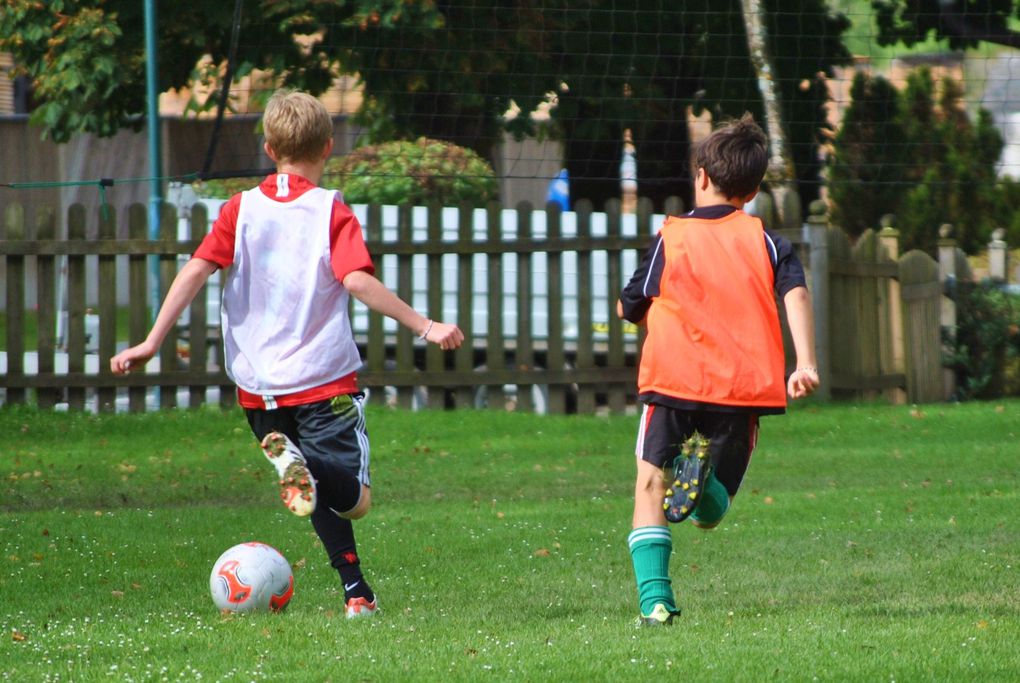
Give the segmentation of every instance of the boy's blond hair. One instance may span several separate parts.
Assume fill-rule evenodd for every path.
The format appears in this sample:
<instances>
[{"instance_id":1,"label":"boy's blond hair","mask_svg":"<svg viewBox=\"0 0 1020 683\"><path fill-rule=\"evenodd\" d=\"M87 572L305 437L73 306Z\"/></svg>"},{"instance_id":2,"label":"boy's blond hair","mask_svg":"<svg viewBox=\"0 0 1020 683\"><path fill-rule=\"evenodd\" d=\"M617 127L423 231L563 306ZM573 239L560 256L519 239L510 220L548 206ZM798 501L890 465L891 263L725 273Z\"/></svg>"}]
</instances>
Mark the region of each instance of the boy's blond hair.
<instances>
[{"instance_id":1,"label":"boy's blond hair","mask_svg":"<svg viewBox=\"0 0 1020 683\"><path fill-rule=\"evenodd\" d=\"M328 141L332 138L333 132L332 120L326 108L318 99L304 92L289 90L275 92L268 102L263 115L262 124L265 140L272 149L278 162L298 162L319 160Z\"/></svg>"}]
</instances>

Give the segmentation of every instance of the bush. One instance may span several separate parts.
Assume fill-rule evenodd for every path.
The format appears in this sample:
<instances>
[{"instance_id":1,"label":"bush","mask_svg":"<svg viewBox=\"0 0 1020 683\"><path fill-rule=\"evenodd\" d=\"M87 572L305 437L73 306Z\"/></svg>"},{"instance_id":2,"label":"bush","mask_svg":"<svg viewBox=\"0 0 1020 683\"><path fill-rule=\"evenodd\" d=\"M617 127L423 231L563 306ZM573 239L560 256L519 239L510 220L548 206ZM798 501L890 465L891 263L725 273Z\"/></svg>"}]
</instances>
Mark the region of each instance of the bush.
<instances>
[{"instance_id":1,"label":"bush","mask_svg":"<svg viewBox=\"0 0 1020 683\"><path fill-rule=\"evenodd\" d=\"M228 199L239 192L251 189L259 184L263 178L261 175L252 177L239 177L192 182L192 188L199 197L218 199Z\"/></svg>"},{"instance_id":2,"label":"bush","mask_svg":"<svg viewBox=\"0 0 1020 683\"><path fill-rule=\"evenodd\" d=\"M982 283L957 282L951 293L957 308L957 323L954 336L946 336L948 351L945 365L954 370L957 388L955 399L990 398L1020 394L1020 379L1018 373L1020 362L1020 296L1006 292L996 284L987 281Z\"/></svg>"},{"instance_id":3,"label":"bush","mask_svg":"<svg viewBox=\"0 0 1020 683\"><path fill-rule=\"evenodd\" d=\"M967 111L962 85L947 77L938 86L928 68L912 72L902 93L880 76L871 77L859 72L855 77L851 92L852 100L833 145L829 163L829 188L833 203L833 217L853 238L878 225L878 217L894 213L902 252L917 248L935 254L940 224L953 224L955 238L966 253L973 254L984 248L994 228L1009 223L1020 188L1013 188L1010 197L997 180L996 168L1004 142L988 110L980 109L972 120Z\"/></svg>"},{"instance_id":4,"label":"bush","mask_svg":"<svg viewBox=\"0 0 1020 683\"><path fill-rule=\"evenodd\" d=\"M395 141L358 148L346 156L329 159L323 181L324 186L342 190L347 203L426 205L433 202L454 207L465 202L473 206L482 206L497 197L498 190L494 172L489 164L473 151L447 142L424 138L413 141Z\"/></svg>"},{"instance_id":5,"label":"bush","mask_svg":"<svg viewBox=\"0 0 1020 683\"><path fill-rule=\"evenodd\" d=\"M473 151L447 142L424 138L413 141L396 141L358 148L346 156L329 158L321 183L322 187L341 190L348 204L426 205L432 202L455 207L465 202L477 208L498 197L497 183L492 167ZM239 177L195 182L193 186L198 196L223 199L256 186L262 177Z\"/></svg>"}]
</instances>

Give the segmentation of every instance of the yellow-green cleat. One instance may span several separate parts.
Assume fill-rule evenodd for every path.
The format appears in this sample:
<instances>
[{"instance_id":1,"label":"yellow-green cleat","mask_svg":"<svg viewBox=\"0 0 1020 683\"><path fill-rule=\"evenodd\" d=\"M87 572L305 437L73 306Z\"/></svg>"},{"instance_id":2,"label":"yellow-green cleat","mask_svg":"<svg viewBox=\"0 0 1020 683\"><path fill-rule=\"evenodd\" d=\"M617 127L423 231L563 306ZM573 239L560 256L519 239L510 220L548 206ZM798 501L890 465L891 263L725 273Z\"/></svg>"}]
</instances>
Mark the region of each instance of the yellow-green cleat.
<instances>
[{"instance_id":1,"label":"yellow-green cleat","mask_svg":"<svg viewBox=\"0 0 1020 683\"><path fill-rule=\"evenodd\" d=\"M697 431L682 444L681 452L674 462L674 477L671 485L667 490L663 505L665 516L668 522L680 523L693 513L700 501L700 494L711 471L711 460L709 452L709 441Z\"/></svg>"},{"instance_id":2,"label":"yellow-green cleat","mask_svg":"<svg viewBox=\"0 0 1020 683\"><path fill-rule=\"evenodd\" d=\"M673 626L674 618L680 616L681 612L679 609L672 610L661 603L657 603L649 615L642 614L638 617L635 625L638 627L654 626Z\"/></svg>"}]
</instances>

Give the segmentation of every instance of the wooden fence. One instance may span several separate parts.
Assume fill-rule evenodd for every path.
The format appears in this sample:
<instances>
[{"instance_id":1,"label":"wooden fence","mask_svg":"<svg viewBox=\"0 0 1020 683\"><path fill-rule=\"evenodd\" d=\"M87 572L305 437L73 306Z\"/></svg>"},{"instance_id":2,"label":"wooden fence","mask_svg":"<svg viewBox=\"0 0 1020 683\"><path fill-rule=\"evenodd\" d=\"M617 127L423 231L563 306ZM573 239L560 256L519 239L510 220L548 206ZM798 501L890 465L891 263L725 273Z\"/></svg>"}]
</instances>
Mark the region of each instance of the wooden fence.
<instances>
[{"instance_id":1,"label":"wooden fence","mask_svg":"<svg viewBox=\"0 0 1020 683\"><path fill-rule=\"evenodd\" d=\"M395 292L409 302L417 297L413 263L427 262L426 312L434 318L449 307L443 297L456 296L456 318L467 336L463 348L449 354L419 341L407 329L389 329L381 315L365 312L368 324L356 335L366 363L358 377L374 401L407 406L541 409L552 413L609 411L622 412L633 400L638 337L613 314L596 321L593 316L593 255L605 254L605 290L614 299L624 283L623 253L634 263L651 242L653 218L649 203L642 202L626 236L618 201L607 206L602 234L592 235L592 206L580 204L570 234L564 234L559 210L536 212L526 203L516 208L516 239L507 240L501 226L506 212L496 204L483 213L484 236L477 235L478 210L462 208L456 238L444 238L440 207L428 211L424 240L412 239L412 207L399 208L394 233L384 239L383 208L369 207L364 224L366 240L376 260L395 259ZM183 256L193 252L209 224L202 204L192 209L190 239L178 240L176 209L168 205L162 215L160 239L148 240L147 210L139 204L129 208L126 238L117 239L116 211L99 211L97 239L86 239L86 211L76 204L68 213L66 239L58 239L57 216L41 209L35 225L26 227L21 206L7 206L0 230L0 255L6 262L6 369L2 383L7 403L35 402L42 408L64 403L72 409L143 411L158 387L158 407L195 406L213 399L226 406L234 402L231 384L222 369L222 348L217 327L207 325L207 298L202 291L190 307L187 326L168 338L145 372L116 377L109 372L108 359L127 343L143 340L151 320L146 285L150 259L157 259L163 298ZM37 339L31 350L24 346L26 288L35 286ZM66 337L59 345L54 332L58 317L57 278L66 262ZM542 335L532 333L532 290L537 282L545 288L545 328ZM577 292L574 331L564 328L564 289ZM487 323L483 330L473 326L479 290L484 291ZM504 308L511 297L517 308L515 330L504 329ZM503 273L506 254L512 255L515 274L510 298ZM446 291L435 283L451 272L448 258L455 259L453 290ZM476 282L477 258L485 260L486 283ZM88 318L97 319L97 340L86 339ZM36 276L31 284L26 276L26 259L34 259ZM130 295L127 307L117 306L118 291L127 289ZM542 255L543 272L539 283L534 269L535 255ZM95 306L86 306L85 290L97 291ZM537 214L544 218L541 232L531 230ZM86 282L87 273L95 273L96 283ZM574 268L563 268L568 255Z\"/></svg>"},{"instance_id":2,"label":"wooden fence","mask_svg":"<svg viewBox=\"0 0 1020 683\"><path fill-rule=\"evenodd\" d=\"M852 245L845 232L827 223L822 202L815 202L804 228L810 253L808 261L815 312L819 370L824 379L821 394L835 398L872 399L882 396L893 402L928 403L948 398L944 385L941 310L945 299L937 262L928 255L915 250L898 257L898 232L889 225L877 232L868 230Z\"/></svg>"},{"instance_id":3,"label":"wooden fence","mask_svg":"<svg viewBox=\"0 0 1020 683\"><path fill-rule=\"evenodd\" d=\"M585 202L573 214L535 210L525 202L510 212L495 204L485 210L367 207L362 218L368 245L378 263L386 263L396 293L432 317L449 319L452 310L467 340L457 352L445 353L365 310L354 312L356 336L366 362L359 376L372 401L408 407L481 407L562 413L622 412L634 403L639 334L612 314L616 297L662 220L642 201L636 216L622 216L618 202L610 202L599 215ZM222 370L222 348L217 326L208 324L208 298L203 291L192 303L186 325L168 338L146 372L114 377L107 362L120 347L143 340L151 319L147 284L152 260L157 261L163 297L180 264L197 246L209 225L203 205L192 208L190 238L178 240L176 208L168 205L162 215L160 239L148 239L148 210L139 204L128 208L126 231L116 228L116 212L99 210L97 239L86 239L87 212L79 205L69 209L64 240L53 211L41 209L33 226L26 226L21 206L7 206L0 230L0 258L6 261L6 368L2 383L5 402L108 411L234 403L233 387ZM932 401L945 399L942 383L938 265L923 253L896 258L894 230L865 236L854 246L816 212L799 229L783 231L805 252L815 304L820 366L824 390L836 398L887 395L891 400ZM63 266L67 284L65 335L57 340L58 303L57 282ZM24 330L34 316L37 333L33 348L26 348ZM35 311L25 311L26 291L34 286ZM35 278L27 278L26 262L34 259ZM122 289L129 291L128 305L118 305ZM88 321L96 321L95 339L90 339ZM507 238L507 219L515 225L513 238ZM95 301L86 303L86 289L96 292ZM450 211L457 217L451 234Z\"/></svg>"}]
</instances>

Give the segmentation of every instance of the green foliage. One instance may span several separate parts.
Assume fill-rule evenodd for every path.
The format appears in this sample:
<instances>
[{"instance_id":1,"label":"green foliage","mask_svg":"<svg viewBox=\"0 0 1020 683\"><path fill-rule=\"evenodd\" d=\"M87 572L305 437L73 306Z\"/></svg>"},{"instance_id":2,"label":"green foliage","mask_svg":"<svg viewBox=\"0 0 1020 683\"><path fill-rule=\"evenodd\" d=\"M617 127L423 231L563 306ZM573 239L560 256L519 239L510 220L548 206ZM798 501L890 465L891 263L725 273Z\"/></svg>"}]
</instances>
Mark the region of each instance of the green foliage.
<instances>
[{"instance_id":1,"label":"green foliage","mask_svg":"<svg viewBox=\"0 0 1020 683\"><path fill-rule=\"evenodd\" d=\"M835 223L852 236L858 236L880 224L880 219L897 205L901 194L900 175L905 164L903 146L886 142L905 139L905 131L898 115L899 93L886 79L858 72L855 76L850 91L851 103L844 113L843 122L835 138L829 172L829 184L833 207L832 216Z\"/></svg>"},{"instance_id":2,"label":"green foliage","mask_svg":"<svg viewBox=\"0 0 1020 683\"><path fill-rule=\"evenodd\" d=\"M193 182L192 186L198 196L206 198L221 199L228 199L237 193L251 189L261 182L262 176L256 177L239 177L220 179L215 179Z\"/></svg>"},{"instance_id":3,"label":"green foliage","mask_svg":"<svg viewBox=\"0 0 1020 683\"><path fill-rule=\"evenodd\" d=\"M1020 296L1008 293L995 283L956 282L952 293L957 309L957 325L952 335L946 335L947 351L946 365L955 371L958 399L995 398L1004 395L1020 395L1020 384L1016 375L1020 358Z\"/></svg>"},{"instance_id":4,"label":"green foliage","mask_svg":"<svg viewBox=\"0 0 1020 683\"><path fill-rule=\"evenodd\" d=\"M1014 0L872 0L878 30L877 41L882 45L901 43L909 47L929 39L947 41L952 50L977 46L981 41L1015 46L1018 35L1011 30L1015 20L1020 17L1020 4Z\"/></svg>"},{"instance_id":5,"label":"green foliage","mask_svg":"<svg viewBox=\"0 0 1020 683\"><path fill-rule=\"evenodd\" d=\"M760 94L749 62L740 5L694 0L663 9L662 0L636 0L623 7L616 0L465 3L430 0L280 0L244 3L234 74L241 76L260 68L279 80L255 95L256 102L278 84L322 94L338 74L357 74L365 97L356 118L370 144L425 136L469 147L488 160L506 130L519 137L538 133L531 112L552 98L558 101L546 132L563 139L573 195L601 202L617 193L623 129L633 130L643 194L657 199L689 192L689 140L685 117L676 115L690 105L718 116L736 116L749 109L761 115ZM142 3L135 0L6 0L0 18L0 49L11 52L20 71L31 78L43 103L34 118L54 139L63 141L79 130L111 135L118 127L141 125L145 108L145 59ZM818 133L828 127L822 107L829 97L818 74L832 76L833 66L850 62L840 37L850 23L821 0L764 0L763 5L773 39L771 48L799 178L810 193L818 186ZM214 95L189 105L196 112L214 107L230 43L234 3L159 2L158 26L159 90L185 87L194 78ZM515 105L522 114L504 116Z\"/></svg>"},{"instance_id":6,"label":"green foliage","mask_svg":"<svg viewBox=\"0 0 1020 683\"><path fill-rule=\"evenodd\" d=\"M433 202L448 206L456 206L465 202L472 206L482 206L498 197L498 187L493 168L474 151L444 141L421 138L415 141L398 140L376 145L363 146L344 156L328 159L321 183L323 187L341 190L348 204L426 205ZM193 186L197 194L204 197L227 199L239 192L252 188L262 180L258 177L242 177L195 182Z\"/></svg>"},{"instance_id":7,"label":"green foliage","mask_svg":"<svg viewBox=\"0 0 1020 683\"><path fill-rule=\"evenodd\" d=\"M426 205L432 203L455 206L465 202L472 206L483 206L498 196L498 187L492 167L474 151L442 141L420 138L415 141L396 141L361 147L343 157L333 157L327 164L322 185L342 190L346 202L351 203Z\"/></svg>"},{"instance_id":8,"label":"green foliage","mask_svg":"<svg viewBox=\"0 0 1020 683\"><path fill-rule=\"evenodd\" d=\"M994 229L1009 219L1008 200L996 175L996 167L1004 142L988 111L981 109L972 122L964 107L960 85L949 77L942 81L938 93L929 69L920 69L910 74L906 88L901 94L880 76L856 75L851 93L852 100L835 140L830 166L830 188L837 222L854 237L875 226L883 214L895 214L903 252L915 248L934 254L941 224L953 224L953 236L964 251L974 253L984 247Z\"/></svg>"}]
</instances>

